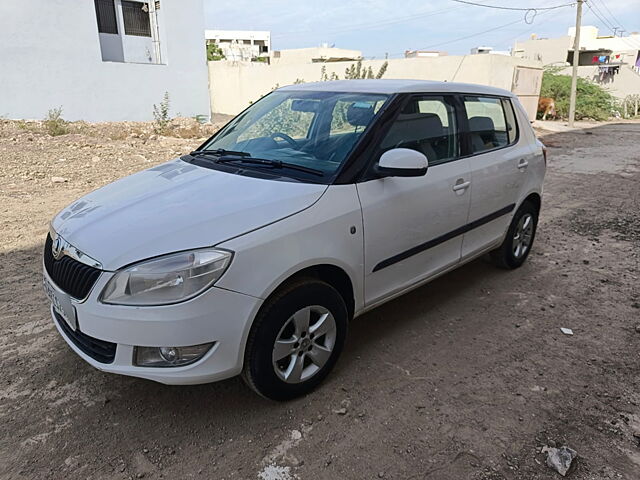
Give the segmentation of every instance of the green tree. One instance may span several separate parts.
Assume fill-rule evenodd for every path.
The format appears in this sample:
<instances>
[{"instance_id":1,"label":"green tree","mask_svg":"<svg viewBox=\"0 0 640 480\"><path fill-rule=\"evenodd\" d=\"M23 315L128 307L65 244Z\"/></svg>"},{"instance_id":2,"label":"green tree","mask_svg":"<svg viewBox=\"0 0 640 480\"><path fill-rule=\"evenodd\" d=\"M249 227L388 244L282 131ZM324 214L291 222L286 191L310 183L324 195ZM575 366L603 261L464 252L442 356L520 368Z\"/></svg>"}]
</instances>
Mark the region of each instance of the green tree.
<instances>
[{"instance_id":1,"label":"green tree","mask_svg":"<svg viewBox=\"0 0 640 480\"><path fill-rule=\"evenodd\" d=\"M207 61L217 61L226 59L226 58L221 48L218 44L213 43L209 43L207 46Z\"/></svg>"}]
</instances>

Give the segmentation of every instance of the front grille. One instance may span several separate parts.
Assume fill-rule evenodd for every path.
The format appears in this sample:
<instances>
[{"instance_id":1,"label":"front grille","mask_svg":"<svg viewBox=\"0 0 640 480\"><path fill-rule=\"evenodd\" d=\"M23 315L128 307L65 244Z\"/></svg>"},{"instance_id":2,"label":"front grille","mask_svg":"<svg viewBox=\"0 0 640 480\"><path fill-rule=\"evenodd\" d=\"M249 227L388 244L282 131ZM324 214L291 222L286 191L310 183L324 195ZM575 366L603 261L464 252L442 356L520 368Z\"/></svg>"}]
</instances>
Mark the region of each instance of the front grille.
<instances>
[{"instance_id":1,"label":"front grille","mask_svg":"<svg viewBox=\"0 0 640 480\"><path fill-rule=\"evenodd\" d=\"M113 362L115 357L116 347L115 343L105 341L94 338L85 334L78 328L75 332L58 313L54 309L54 314L56 321L68 339L83 352L100 363L109 364Z\"/></svg>"},{"instance_id":2,"label":"front grille","mask_svg":"<svg viewBox=\"0 0 640 480\"><path fill-rule=\"evenodd\" d=\"M62 290L77 299L84 299L88 294L100 275L101 270L82 263L66 255L57 260L53 258L52 247L52 239L49 233L46 240L44 250L44 265L49 275L55 284Z\"/></svg>"}]
</instances>

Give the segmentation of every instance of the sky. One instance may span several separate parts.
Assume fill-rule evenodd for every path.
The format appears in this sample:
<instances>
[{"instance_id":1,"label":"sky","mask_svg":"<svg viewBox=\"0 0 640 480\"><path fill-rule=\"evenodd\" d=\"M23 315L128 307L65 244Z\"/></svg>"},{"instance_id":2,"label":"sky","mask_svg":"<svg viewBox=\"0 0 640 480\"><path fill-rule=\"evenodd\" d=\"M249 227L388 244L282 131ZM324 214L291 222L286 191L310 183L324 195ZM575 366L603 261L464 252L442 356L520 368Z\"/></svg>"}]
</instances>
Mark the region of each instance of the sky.
<instances>
[{"instance_id":1,"label":"sky","mask_svg":"<svg viewBox=\"0 0 640 480\"><path fill-rule=\"evenodd\" d=\"M516 39L525 40L534 32L540 37L554 37L566 35L568 28L575 25L576 5L546 11L540 10L535 12L500 10L457 3L452 0L322 0L318 1L292 0L235 0L231 2L216 0L204 0L206 28L236 30L271 30L273 50L319 46L324 43L342 48L361 50L365 58L403 57L405 50L422 49L446 51L450 54L467 54L472 47L490 46L497 50L510 50ZM612 34L612 27L621 27L628 32L640 30L640 0L589 0L583 7L583 25L594 25L600 29L600 35ZM574 0L473 0L478 3L519 8L541 8L570 4Z\"/></svg>"}]
</instances>

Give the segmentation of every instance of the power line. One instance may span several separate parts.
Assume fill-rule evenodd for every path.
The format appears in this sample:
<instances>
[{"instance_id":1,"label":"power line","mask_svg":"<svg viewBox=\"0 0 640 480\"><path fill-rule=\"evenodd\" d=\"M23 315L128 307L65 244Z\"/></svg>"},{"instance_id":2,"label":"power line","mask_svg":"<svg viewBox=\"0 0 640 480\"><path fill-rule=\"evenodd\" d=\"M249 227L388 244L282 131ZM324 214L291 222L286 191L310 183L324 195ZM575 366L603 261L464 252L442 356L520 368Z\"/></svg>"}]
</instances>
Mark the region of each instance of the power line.
<instances>
[{"instance_id":1,"label":"power line","mask_svg":"<svg viewBox=\"0 0 640 480\"><path fill-rule=\"evenodd\" d=\"M622 27L623 27L622 23L617 19L609 9L605 3L604 0L600 0L600 2L610 15L613 20L619 25Z\"/></svg>"},{"instance_id":2,"label":"power line","mask_svg":"<svg viewBox=\"0 0 640 480\"><path fill-rule=\"evenodd\" d=\"M533 29L530 24L527 29L515 34L516 35L511 35L507 38L508 37L505 37L499 41L493 43L497 45L500 44L506 43L508 40L511 44L512 41L517 41L518 37L522 37L521 36L531 32ZM540 17L544 15L546 15L550 13L551 12L547 11L540 14L539 15Z\"/></svg>"},{"instance_id":3,"label":"power line","mask_svg":"<svg viewBox=\"0 0 640 480\"><path fill-rule=\"evenodd\" d=\"M611 30L615 38L616 35L616 30L621 28L625 31L627 31L626 28L611 15L619 26L620 27L614 27L612 22L608 21L601 17L606 17L602 10L598 7L594 0L593 2L586 2L590 10L604 23L607 28ZM623 37L622 34L619 38L632 48L640 48L640 43L636 40L629 37ZM600 0L601 5L606 8L606 6L603 0ZM591 8L590 3L592 3L597 11L595 11ZM601 14L599 16L597 12L598 12Z\"/></svg>"},{"instance_id":4,"label":"power line","mask_svg":"<svg viewBox=\"0 0 640 480\"><path fill-rule=\"evenodd\" d=\"M477 3L469 1L463 0L451 0L451 1L459 3L481 7L496 9L504 10L521 11L535 11L552 10L556 9L575 5L575 2L549 7L524 8L510 7L492 5Z\"/></svg>"},{"instance_id":5,"label":"power line","mask_svg":"<svg viewBox=\"0 0 640 480\"><path fill-rule=\"evenodd\" d=\"M523 22L523 19L518 20L505 24L486 30L472 34L467 36L461 37L420 48L414 50L423 50L430 49L436 47L453 43L475 37L513 25ZM399 52L401 53L395 53L389 54L390 59L392 57L404 55L405 52Z\"/></svg>"},{"instance_id":6,"label":"power line","mask_svg":"<svg viewBox=\"0 0 640 480\"><path fill-rule=\"evenodd\" d=\"M331 30L324 31L324 34L337 34L355 31L379 28L399 23L408 22L424 18L454 11L465 7L461 6L456 8L451 8L436 10L429 10L421 13L389 19L384 21L372 22L366 22L359 24L351 24ZM300 31L285 32L273 35L274 38L278 38L301 34L308 34L309 30L298 30Z\"/></svg>"},{"instance_id":7,"label":"power line","mask_svg":"<svg viewBox=\"0 0 640 480\"><path fill-rule=\"evenodd\" d=\"M450 0L454 2L469 5L493 9L515 11L524 11L524 22L531 25L534 21L538 11L548 11L575 5L575 3L564 4L548 7L525 8L519 7L508 7L504 6L483 4L469 1L467 0Z\"/></svg>"},{"instance_id":8,"label":"power line","mask_svg":"<svg viewBox=\"0 0 640 480\"><path fill-rule=\"evenodd\" d=\"M595 4L591 1L584 1L589 9L605 26L608 29L615 35L614 27L611 26L603 17ZM621 40L634 49L640 48L640 44L635 44L635 39L620 37ZM595 8L595 9L591 7L592 2Z\"/></svg>"},{"instance_id":9,"label":"power line","mask_svg":"<svg viewBox=\"0 0 640 480\"><path fill-rule=\"evenodd\" d=\"M614 34L615 36L615 28L613 24L612 24L606 19L603 17L605 16L599 8L595 2L585 2L589 8L604 24L607 29L611 30Z\"/></svg>"},{"instance_id":10,"label":"power line","mask_svg":"<svg viewBox=\"0 0 640 480\"><path fill-rule=\"evenodd\" d=\"M505 24L486 30L462 37L448 41L442 42L425 47L421 48L420 50L433 48L436 47L464 40L495 31L513 25L520 23L524 20L519 18L519 20Z\"/></svg>"}]
</instances>

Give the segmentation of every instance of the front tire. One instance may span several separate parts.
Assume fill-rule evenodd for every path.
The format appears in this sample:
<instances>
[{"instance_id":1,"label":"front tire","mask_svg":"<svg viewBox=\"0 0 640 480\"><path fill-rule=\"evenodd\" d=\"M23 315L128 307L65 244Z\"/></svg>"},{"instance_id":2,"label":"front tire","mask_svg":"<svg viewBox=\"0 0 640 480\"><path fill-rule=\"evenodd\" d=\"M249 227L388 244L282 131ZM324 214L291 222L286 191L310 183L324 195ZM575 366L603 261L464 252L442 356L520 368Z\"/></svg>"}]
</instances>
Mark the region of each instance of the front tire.
<instances>
[{"instance_id":1,"label":"front tire","mask_svg":"<svg viewBox=\"0 0 640 480\"><path fill-rule=\"evenodd\" d=\"M266 302L254 322L247 343L242 377L249 387L266 398L282 401L287 400L306 394L318 386L330 372L341 352L345 342L348 320L348 312L343 298L331 285L316 279L302 279L285 288Z\"/></svg>"},{"instance_id":2,"label":"front tire","mask_svg":"<svg viewBox=\"0 0 640 480\"><path fill-rule=\"evenodd\" d=\"M524 202L515 214L511 222L504 240L500 247L490 253L491 258L498 267L506 269L514 269L519 267L525 262L532 248L537 227L538 217L538 210L531 202Z\"/></svg>"}]
</instances>

